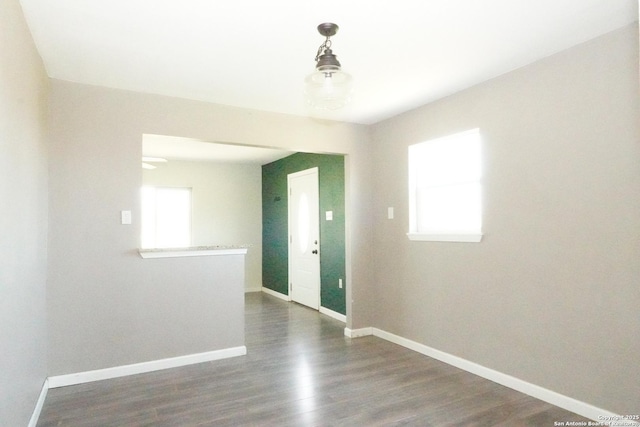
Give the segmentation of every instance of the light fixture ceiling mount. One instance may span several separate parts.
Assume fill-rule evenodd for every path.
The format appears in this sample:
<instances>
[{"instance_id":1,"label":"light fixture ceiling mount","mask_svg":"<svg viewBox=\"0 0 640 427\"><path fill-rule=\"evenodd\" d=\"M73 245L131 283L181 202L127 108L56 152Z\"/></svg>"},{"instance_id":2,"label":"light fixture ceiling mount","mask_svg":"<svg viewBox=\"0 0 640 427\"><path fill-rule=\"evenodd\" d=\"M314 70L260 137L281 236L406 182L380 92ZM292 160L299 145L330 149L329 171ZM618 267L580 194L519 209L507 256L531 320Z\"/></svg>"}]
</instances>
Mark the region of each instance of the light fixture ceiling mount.
<instances>
[{"instance_id":1,"label":"light fixture ceiling mount","mask_svg":"<svg viewBox=\"0 0 640 427\"><path fill-rule=\"evenodd\" d=\"M313 108L329 110L339 109L348 103L351 97L352 91L351 76L341 70L341 65L331 48L332 43L330 38L336 34L339 28L335 23L321 23L317 28L319 33L327 39L319 47L315 58L316 64L316 71L310 75L305 80L305 93L306 103Z\"/></svg>"},{"instance_id":2,"label":"light fixture ceiling mount","mask_svg":"<svg viewBox=\"0 0 640 427\"><path fill-rule=\"evenodd\" d=\"M337 24L331 23L323 23L319 25L318 25L317 29L320 34L328 38L334 36L337 32L339 28Z\"/></svg>"}]
</instances>

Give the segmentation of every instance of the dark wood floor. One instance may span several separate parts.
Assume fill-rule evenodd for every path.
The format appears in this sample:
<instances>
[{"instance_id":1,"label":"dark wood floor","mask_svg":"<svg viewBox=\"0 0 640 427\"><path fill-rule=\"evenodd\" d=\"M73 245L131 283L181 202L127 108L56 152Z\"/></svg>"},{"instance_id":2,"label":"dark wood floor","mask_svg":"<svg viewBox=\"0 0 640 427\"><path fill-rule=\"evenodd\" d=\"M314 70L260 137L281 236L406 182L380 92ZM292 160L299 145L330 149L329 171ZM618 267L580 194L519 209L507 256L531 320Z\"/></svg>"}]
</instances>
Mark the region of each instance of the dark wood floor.
<instances>
[{"instance_id":1,"label":"dark wood floor","mask_svg":"<svg viewBox=\"0 0 640 427\"><path fill-rule=\"evenodd\" d=\"M581 417L399 346L374 337L351 339L343 337L344 324L307 308L260 293L250 293L246 299L246 356L121 378L49 390L38 426L376 426L553 426L556 421L588 421Z\"/></svg>"}]
</instances>

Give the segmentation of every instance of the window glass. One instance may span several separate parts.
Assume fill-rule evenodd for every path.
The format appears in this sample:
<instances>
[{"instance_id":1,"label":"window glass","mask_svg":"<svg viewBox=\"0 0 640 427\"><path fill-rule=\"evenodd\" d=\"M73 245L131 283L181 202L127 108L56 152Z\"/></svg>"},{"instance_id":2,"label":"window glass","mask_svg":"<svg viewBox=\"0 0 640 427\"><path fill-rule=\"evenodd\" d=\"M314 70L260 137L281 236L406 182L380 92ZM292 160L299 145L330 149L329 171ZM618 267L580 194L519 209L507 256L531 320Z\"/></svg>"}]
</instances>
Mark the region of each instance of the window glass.
<instances>
[{"instance_id":1,"label":"window glass","mask_svg":"<svg viewBox=\"0 0 640 427\"><path fill-rule=\"evenodd\" d=\"M141 248L174 248L187 247L191 245L191 188L176 188L143 186L141 199L142 223Z\"/></svg>"},{"instance_id":2,"label":"window glass","mask_svg":"<svg viewBox=\"0 0 640 427\"><path fill-rule=\"evenodd\" d=\"M478 128L470 131L413 145L408 148L409 162L410 229L408 235L413 240L472 241L480 241L482 224L481 181L481 142Z\"/></svg>"},{"instance_id":3,"label":"window glass","mask_svg":"<svg viewBox=\"0 0 640 427\"><path fill-rule=\"evenodd\" d=\"M300 196L298 203L298 216L297 221L298 225L299 245L300 252L304 254L306 253L309 245L310 219L310 209L309 205L310 201L308 196L306 192L303 192Z\"/></svg>"}]
</instances>

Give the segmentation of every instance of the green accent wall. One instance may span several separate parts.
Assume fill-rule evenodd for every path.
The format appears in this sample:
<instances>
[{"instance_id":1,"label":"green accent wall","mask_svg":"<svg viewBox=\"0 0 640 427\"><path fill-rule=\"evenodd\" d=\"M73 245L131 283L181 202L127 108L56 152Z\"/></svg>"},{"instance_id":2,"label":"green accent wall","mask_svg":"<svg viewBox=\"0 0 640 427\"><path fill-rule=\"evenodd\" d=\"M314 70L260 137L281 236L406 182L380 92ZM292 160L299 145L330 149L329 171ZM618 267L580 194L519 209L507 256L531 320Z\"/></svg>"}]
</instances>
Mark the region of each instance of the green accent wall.
<instances>
[{"instance_id":1,"label":"green accent wall","mask_svg":"<svg viewBox=\"0 0 640 427\"><path fill-rule=\"evenodd\" d=\"M315 167L319 169L320 252L321 296L321 306L346 315L346 299L345 254L345 192L344 155L297 153L279 160L262 166L263 268L262 266L263 286L288 296L288 220L287 175L296 172ZM333 211L333 220L327 221L324 216L326 211ZM343 287L339 289L339 279L342 279Z\"/></svg>"}]
</instances>

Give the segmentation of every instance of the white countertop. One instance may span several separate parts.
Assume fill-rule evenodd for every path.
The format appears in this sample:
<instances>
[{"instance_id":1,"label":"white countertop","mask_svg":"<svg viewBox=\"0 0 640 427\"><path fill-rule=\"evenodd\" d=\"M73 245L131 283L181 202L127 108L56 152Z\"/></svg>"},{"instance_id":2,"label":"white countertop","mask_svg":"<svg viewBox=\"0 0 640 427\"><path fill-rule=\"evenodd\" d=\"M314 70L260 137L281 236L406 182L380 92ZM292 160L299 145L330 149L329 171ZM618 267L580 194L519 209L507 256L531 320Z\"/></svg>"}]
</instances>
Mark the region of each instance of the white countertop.
<instances>
[{"instance_id":1,"label":"white countertop","mask_svg":"<svg viewBox=\"0 0 640 427\"><path fill-rule=\"evenodd\" d=\"M246 254L250 245L210 245L208 246L198 246L179 248L151 248L137 249L142 258L159 258L178 257L201 256L241 255Z\"/></svg>"}]
</instances>

